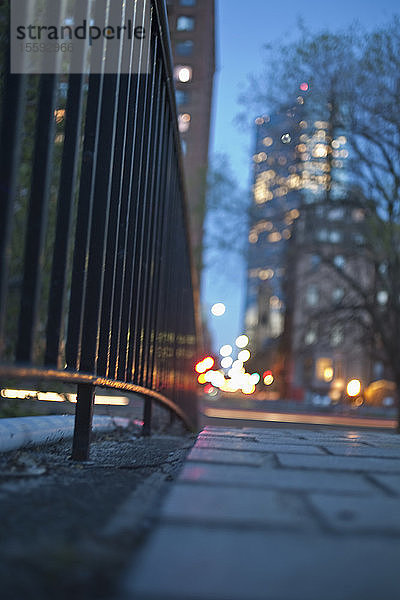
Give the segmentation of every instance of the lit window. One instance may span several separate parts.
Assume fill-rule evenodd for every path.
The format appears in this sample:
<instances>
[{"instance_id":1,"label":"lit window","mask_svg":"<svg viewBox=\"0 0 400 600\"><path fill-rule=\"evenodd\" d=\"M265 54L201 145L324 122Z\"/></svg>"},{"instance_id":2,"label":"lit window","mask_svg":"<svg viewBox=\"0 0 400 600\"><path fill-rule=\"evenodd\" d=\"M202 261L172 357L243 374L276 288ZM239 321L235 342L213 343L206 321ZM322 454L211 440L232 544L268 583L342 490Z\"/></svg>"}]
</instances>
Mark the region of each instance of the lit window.
<instances>
[{"instance_id":1,"label":"lit window","mask_svg":"<svg viewBox=\"0 0 400 600\"><path fill-rule=\"evenodd\" d=\"M307 304L310 306L316 306L318 303L319 299L319 295L317 287L314 285L310 285L308 289L307 288L306 296Z\"/></svg>"},{"instance_id":2,"label":"lit window","mask_svg":"<svg viewBox=\"0 0 400 600\"><path fill-rule=\"evenodd\" d=\"M187 40L179 42L176 45L176 53L181 56L191 56L193 52L193 50L194 44L192 40Z\"/></svg>"},{"instance_id":3,"label":"lit window","mask_svg":"<svg viewBox=\"0 0 400 600\"><path fill-rule=\"evenodd\" d=\"M383 306L383 305L387 304L388 300L388 293L386 290L382 290L377 293L377 300L379 304Z\"/></svg>"},{"instance_id":4,"label":"lit window","mask_svg":"<svg viewBox=\"0 0 400 600\"><path fill-rule=\"evenodd\" d=\"M328 358L318 358L316 362L316 366L315 373L317 380L324 381L328 383L332 381L334 374L333 364L332 359Z\"/></svg>"},{"instance_id":5,"label":"lit window","mask_svg":"<svg viewBox=\"0 0 400 600\"><path fill-rule=\"evenodd\" d=\"M333 302L338 303L340 303L344 296L344 292L343 288L338 288L340 287L336 288L335 288L332 293L332 298Z\"/></svg>"},{"instance_id":6,"label":"lit window","mask_svg":"<svg viewBox=\"0 0 400 600\"><path fill-rule=\"evenodd\" d=\"M263 143L266 147L270 147L273 143L273 139L271 137L267 137L263 139Z\"/></svg>"},{"instance_id":7,"label":"lit window","mask_svg":"<svg viewBox=\"0 0 400 600\"><path fill-rule=\"evenodd\" d=\"M314 344L317 340L317 336L316 327L314 326L310 328L310 330L306 333L304 341L306 345L310 345Z\"/></svg>"},{"instance_id":8,"label":"lit window","mask_svg":"<svg viewBox=\"0 0 400 600\"><path fill-rule=\"evenodd\" d=\"M178 119L178 124L180 133L184 133L188 131L190 126L191 118L190 114L186 113L182 113L184 114L179 114Z\"/></svg>"},{"instance_id":9,"label":"lit window","mask_svg":"<svg viewBox=\"0 0 400 600\"><path fill-rule=\"evenodd\" d=\"M192 31L194 30L195 20L193 17L181 16L179 16L177 20L177 30L180 31Z\"/></svg>"},{"instance_id":10,"label":"lit window","mask_svg":"<svg viewBox=\"0 0 400 600\"><path fill-rule=\"evenodd\" d=\"M176 80L182 83L187 83L191 81L192 79L192 67L189 66L179 65L175 68L174 72Z\"/></svg>"},{"instance_id":11,"label":"lit window","mask_svg":"<svg viewBox=\"0 0 400 600\"><path fill-rule=\"evenodd\" d=\"M337 208L330 210L328 214L328 218L331 220L339 220L343 218L344 216L344 209L342 208Z\"/></svg>"},{"instance_id":12,"label":"lit window","mask_svg":"<svg viewBox=\"0 0 400 600\"><path fill-rule=\"evenodd\" d=\"M329 239L331 243L339 243L342 239L342 233L338 231L334 230L335 231L331 231L329 235Z\"/></svg>"},{"instance_id":13,"label":"lit window","mask_svg":"<svg viewBox=\"0 0 400 600\"><path fill-rule=\"evenodd\" d=\"M322 229L317 232L317 240L323 242L328 240L328 232L326 229Z\"/></svg>"},{"instance_id":14,"label":"lit window","mask_svg":"<svg viewBox=\"0 0 400 600\"><path fill-rule=\"evenodd\" d=\"M180 105L185 104L189 102L189 96L188 92L181 90L176 90L176 101L178 105Z\"/></svg>"},{"instance_id":15,"label":"lit window","mask_svg":"<svg viewBox=\"0 0 400 600\"><path fill-rule=\"evenodd\" d=\"M338 346L342 343L344 338L342 329L339 325L335 325L332 329L331 336L331 345L334 346Z\"/></svg>"},{"instance_id":16,"label":"lit window","mask_svg":"<svg viewBox=\"0 0 400 600\"><path fill-rule=\"evenodd\" d=\"M354 209L352 212L352 219L357 222L360 222L364 220L365 216L365 211L362 209Z\"/></svg>"},{"instance_id":17,"label":"lit window","mask_svg":"<svg viewBox=\"0 0 400 600\"><path fill-rule=\"evenodd\" d=\"M269 242L273 243L281 241L282 237L280 233L278 232L272 232L268 237Z\"/></svg>"},{"instance_id":18,"label":"lit window","mask_svg":"<svg viewBox=\"0 0 400 600\"><path fill-rule=\"evenodd\" d=\"M258 242L258 234L254 232L251 232L249 235L249 242L253 244Z\"/></svg>"},{"instance_id":19,"label":"lit window","mask_svg":"<svg viewBox=\"0 0 400 600\"><path fill-rule=\"evenodd\" d=\"M315 148L314 148L312 153L314 157L318 158L322 158L327 156L327 147L323 144L316 144Z\"/></svg>"},{"instance_id":20,"label":"lit window","mask_svg":"<svg viewBox=\"0 0 400 600\"><path fill-rule=\"evenodd\" d=\"M334 265L339 268L343 268L345 266L345 262L346 262L344 257L340 255L336 255L333 260Z\"/></svg>"},{"instance_id":21,"label":"lit window","mask_svg":"<svg viewBox=\"0 0 400 600\"><path fill-rule=\"evenodd\" d=\"M316 254L312 254L310 258L311 266L311 268L316 269L317 269L321 262L321 258L320 256Z\"/></svg>"},{"instance_id":22,"label":"lit window","mask_svg":"<svg viewBox=\"0 0 400 600\"><path fill-rule=\"evenodd\" d=\"M365 243L365 239L363 235L358 233L354 233L353 236L354 242L358 245L362 245Z\"/></svg>"}]
</instances>

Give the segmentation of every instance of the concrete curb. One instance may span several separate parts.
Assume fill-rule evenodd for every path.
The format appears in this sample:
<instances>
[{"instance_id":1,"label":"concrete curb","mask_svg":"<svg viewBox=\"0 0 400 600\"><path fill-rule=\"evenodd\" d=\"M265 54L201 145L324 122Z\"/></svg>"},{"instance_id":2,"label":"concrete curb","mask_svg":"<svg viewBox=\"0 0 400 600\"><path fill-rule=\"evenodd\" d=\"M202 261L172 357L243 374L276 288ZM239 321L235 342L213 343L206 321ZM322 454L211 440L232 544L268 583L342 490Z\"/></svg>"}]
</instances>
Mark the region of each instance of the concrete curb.
<instances>
[{"instance_id":1,"label":"concrete curb","mask_svg":"<svg viewBox=\"0 0 400 600\"><path fill-rule=\"evenodd\" d=\"M10 418L0 419L0 452L5 452L18 449L25 446L53 443L63 439L72 438L74 429L74 421L75 417L72 415L64 415L60 416L50 416L32 417ZM105 432L115 430L118 426L127 427L130 421L129 419L103 416L95 416L93 419L93 431Z\"/></svg>"}]
</instances>

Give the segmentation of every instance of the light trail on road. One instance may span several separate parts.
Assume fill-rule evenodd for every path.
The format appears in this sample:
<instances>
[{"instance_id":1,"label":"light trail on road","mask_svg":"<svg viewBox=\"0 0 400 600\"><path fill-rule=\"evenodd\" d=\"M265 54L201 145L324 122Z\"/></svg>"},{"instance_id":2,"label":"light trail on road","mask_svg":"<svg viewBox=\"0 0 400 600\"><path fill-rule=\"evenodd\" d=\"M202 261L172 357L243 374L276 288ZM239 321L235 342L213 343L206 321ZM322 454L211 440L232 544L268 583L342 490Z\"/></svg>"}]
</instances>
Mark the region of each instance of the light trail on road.
<instances>
[{"instance_id":1,"label":"light trail on road","mask_svg":"<svg viewBox=\"0 0 400 600\"><path fill-rule=\"evenodd\" d=\"M293 423L319 425L335 425L361 427L369 427L391 429L395 429L397 424L396 420L388 419L383 419L341 416L337 415L320 415L306 414L284 413L278 413L248 410L208 408L204 408L203 411L204 416L214 418L238 420L250 420L267 422Z\"/></svg>"}]
</instances>

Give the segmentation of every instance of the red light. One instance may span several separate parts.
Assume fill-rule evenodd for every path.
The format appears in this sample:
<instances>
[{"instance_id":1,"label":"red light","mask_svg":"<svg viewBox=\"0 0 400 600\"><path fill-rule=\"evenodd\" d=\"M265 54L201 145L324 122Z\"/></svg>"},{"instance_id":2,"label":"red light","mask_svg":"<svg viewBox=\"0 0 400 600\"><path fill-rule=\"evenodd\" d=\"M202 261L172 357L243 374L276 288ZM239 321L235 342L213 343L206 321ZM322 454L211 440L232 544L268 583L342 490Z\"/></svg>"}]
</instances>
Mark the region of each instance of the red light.
<instances>
[{"instance_id":1,"label":"red light","mask_svg":"<svg viewBox=\"0 0 400 600\"><path fill-rule=\"evenodd\" d=\"M263 379L264 379L269 376L272 376L272 371L270 370L268 370L264 372L263 375Z\"/></svg>"},{"instance_id":2,"label":"red light","mask_svg":"<svg viewBox=\"0 0 400 600\"><path fill-rule=\"evenodd\" d=\"M306 91L310 88L309 87L308 83L304 82L300 84L300 90L302 91Z\"/></svg>"}]
</instances>

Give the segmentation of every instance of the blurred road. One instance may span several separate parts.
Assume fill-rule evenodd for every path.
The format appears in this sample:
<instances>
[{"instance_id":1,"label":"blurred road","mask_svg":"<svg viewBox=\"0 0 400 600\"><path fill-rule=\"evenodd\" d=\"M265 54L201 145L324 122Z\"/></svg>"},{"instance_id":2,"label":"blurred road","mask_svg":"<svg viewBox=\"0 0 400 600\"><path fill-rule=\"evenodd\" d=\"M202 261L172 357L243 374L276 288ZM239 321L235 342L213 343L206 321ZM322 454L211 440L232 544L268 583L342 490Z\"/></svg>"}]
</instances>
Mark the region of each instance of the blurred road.
<instances>
[{"instance_id":1,"label":"blurred road","mask_svg":"<svg viewBox=\"0 0 400 600\"><path fill-rule=\"evenodd\" d=\"M267 402L248 400L241 398L225 398L212 402L205 400L201 409L202 426L213 425L236 427L268 427L268 424L302 425L314 426L324 425L363 428L395 429L397 423L394 417L394 411L383 411L379 409L369 410L368 408L355 412L350 409L338 411L331 408L319 411L313 407L308 407L302 404L289 403L284 401Z\"/></svg>"}]
</instances>

